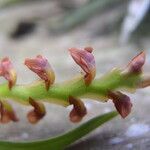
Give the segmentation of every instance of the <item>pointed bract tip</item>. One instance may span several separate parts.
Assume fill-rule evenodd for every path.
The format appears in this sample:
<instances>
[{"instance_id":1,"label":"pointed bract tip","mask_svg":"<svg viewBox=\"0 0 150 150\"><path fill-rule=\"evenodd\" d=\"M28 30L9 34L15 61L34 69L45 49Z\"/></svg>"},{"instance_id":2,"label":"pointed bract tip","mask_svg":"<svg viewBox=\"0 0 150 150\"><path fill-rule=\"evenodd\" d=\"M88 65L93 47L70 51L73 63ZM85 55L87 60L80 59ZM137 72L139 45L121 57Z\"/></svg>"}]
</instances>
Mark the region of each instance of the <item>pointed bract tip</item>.
<instances>
[{"instance_id":1,"label":"pointed bract tip","mask_svg":"<svg viewBox=\"0 0 150 150\"><path fill-rule=\"evenodd\" d=\"M141 78L139 82L138 81L138 86L136 87L141 88L145 88L150 86L150 75L148 74L146 75L145 73Z\"/></svg>"}]
</instances>

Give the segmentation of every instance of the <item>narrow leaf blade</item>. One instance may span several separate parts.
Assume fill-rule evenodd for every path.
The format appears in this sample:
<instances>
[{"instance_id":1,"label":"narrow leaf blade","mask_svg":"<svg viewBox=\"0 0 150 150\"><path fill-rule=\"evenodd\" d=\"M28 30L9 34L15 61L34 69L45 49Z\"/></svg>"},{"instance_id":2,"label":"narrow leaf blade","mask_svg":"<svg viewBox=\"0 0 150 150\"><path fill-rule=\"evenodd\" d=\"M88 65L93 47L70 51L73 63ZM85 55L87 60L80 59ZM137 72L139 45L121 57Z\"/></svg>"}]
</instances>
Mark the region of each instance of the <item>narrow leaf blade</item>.
<instances>
[{"instance_id":1,"label":"narrow leaf blade","mask_svg":"<svg viewBox=\"0 0 150 150\"><path fill-rule=\"evenodd\" d=\"M111 111L113 112L106 113L102 115L96 117L84 123L78 127L69 131L68 132L56 137L45 140L38 141L32 142L14 142L0 141L0 150L36 150L45 150L49 149L56 150L62 150L69 145L73 143L79 139L86 135L92 131L106 122L114 118L118 113L115 111Z\"/></svg>"}]
</instances>

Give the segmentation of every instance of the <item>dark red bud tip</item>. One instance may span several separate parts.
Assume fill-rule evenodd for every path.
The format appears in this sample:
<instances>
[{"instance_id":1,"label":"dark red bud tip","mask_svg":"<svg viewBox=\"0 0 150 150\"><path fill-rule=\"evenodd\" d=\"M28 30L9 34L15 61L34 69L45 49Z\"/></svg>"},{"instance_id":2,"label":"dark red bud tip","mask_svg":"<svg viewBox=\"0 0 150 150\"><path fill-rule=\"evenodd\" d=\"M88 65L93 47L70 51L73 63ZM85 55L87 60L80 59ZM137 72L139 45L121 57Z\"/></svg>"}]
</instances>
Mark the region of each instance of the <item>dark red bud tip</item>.
<instances>
[{"instance_id":1,"label":"dark red bud tip","mask_svg":"<svg viewBox=\"0 0 150 150\"><path fill-rule=\"evenodd\" d=\"M96 68L95 61L94 57L92 53L93 49L91 47L87 47L83 49L74 48L70 48L69 50L72 57L77 64L81 67L85 74L84 77L85 84L88 85L92 82L95 77L96 73Z\"/></svg>"},{"instance_id":2,"label":"dark red bud tip","mask_svg":"<svg viewBox=\"0 0 150 150\"><path fill-rule=\"evenodd\" d=\"M86 47L83 49L91 53L93 52L93 48L91 47Z\"/></svg>"},{"instance_id":3,"label":"dark red bud tip","mask_svg":"<svg viewBox=\"0 0 150 150\"><path fill-rule=\"evenodd\" d=\"M36 73L41 79L45 81L45 85L47 90L49 89L50 85L52 85L54 83L55 79L55 75L53 70L51 66L48 62L48 60L40 55L39 54L36 58L32 59L27 58L25 61L25 65L32 71Z\"/></svg>"},{"instance_id":4,"label":"dark red bud tip","mask_svg":"<svg viewBox=\"0 0 150 150\"><path fill-rule=\"evenodd\" d=\"M0 122L4 124L9 123L11 121L15 122L19 121L13 109L9 103L5 101L0 101L0 113L1 115Z\"/></svg>"},{"instance_id":5,"label":"dark red bud tip","mask_svg":"<svg viewBox=\"0 0 150 150\"><path fill-rule=\"evenodd\" d=\"M71 111L69 116L71 121L75 123L80 122L82 119L87 113L86 107L85 106L83 102L79 99L77 99L71 96L69 96L69 103L73 105L73 107L72 111Z\"/></svg>"},{"instance_id":6,"label":"dark red bud tip","mask_svg":"<svg viewBox=\"0 0 150 150\"><path fill-rule=\"evenodd\" d=\"M45 108L43 104L39 102L37 102L31 98L29 98L29 103L35 108L29 112L27 116L28 119L30 123L35 124L37 123L45 116L46 112Z\"/></svg>"},{"instance_id":7,"label":"dark red bud tip","mask_svg":"<svg viewBox=\"0 0 150 150\"><path fill-rule=\"evenodd\" d=\"M132 104L129 97L127 95L120 93L122 92L116 91L118 92L109 92L108 96L111 100L112 99L113 102L116 108L116 109L122 117L123 118L127 117L130 113L131 112Z\"/></svg>"},{"instance_id":8,"label":"dark red bud tip","mask_svg":"<svg viewBox=\"0 0 150 150\"><path fill-rule=\"evenodd\" d=\"M132 59L130 63L128 64L127 68L128 72L135 73L140 73L142 70L142 68L145 62L146 56L145 57L145 52L142 52L140 53Z\"/></svg>"},{"instance_id":9,"label":"dark red bud tip","mask_svg":"<svg viewBox=\"0 0 150 150\"><path fill-rule=\"evenodd\" d=\"M3 58L0 63L0 76L2 76L7 80L8 80L9 89L10 89L15 85L17 77L15 69L14 69L12 64L10 60L8 59L10 58L5 57L7 58Z\"/></svg>"}]
</instances>

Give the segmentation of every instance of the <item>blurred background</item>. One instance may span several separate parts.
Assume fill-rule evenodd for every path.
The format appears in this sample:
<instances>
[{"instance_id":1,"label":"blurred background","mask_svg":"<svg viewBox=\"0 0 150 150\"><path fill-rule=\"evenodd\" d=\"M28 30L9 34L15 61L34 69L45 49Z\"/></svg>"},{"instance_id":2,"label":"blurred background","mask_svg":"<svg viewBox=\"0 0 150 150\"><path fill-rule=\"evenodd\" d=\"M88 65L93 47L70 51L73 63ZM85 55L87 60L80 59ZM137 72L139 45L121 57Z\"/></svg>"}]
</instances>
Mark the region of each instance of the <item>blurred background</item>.
<instances>
[{"instance_id":1,"label":"blurred background","mask_svg":"<svg viewBox=\"0 0 150 150\"><path fill-rule=\"evenodd\" d=\"M97 68L97 77L108 71L114 67L124 67L130 59L142 50L145 50L147 54L147 58L145 68L145 72L150 72L150 0L128 0L124 1L120 0L0 0L0 59L6 56L9 56L13 62L18 74L17 84L28 84L34 80L38 79L36 75L26 68L23 63L25 58L35 57L36 55L40 54L48 58L56 73L56 82L60 82L68 79L80 72L80 68L76 65L68 53L68 48L73 47L79 47L83 48L87 46L91 46L94 48L94 52ZM69 147L68 150L113 150L126 150L130 149L137 150L143 150L150 149L150 120L149 116L150 96L149 88L138 91L135 95L130 94L133 104L133 110L129 117L123 120L119 117L108 123L101 128L97 129L91 134ZM69 111L70 110L53 104L46 104L47 114L45 118L36 125L29 124L26 118L26 114L32 107L23 106L11 101L10 100L20 119L20 123L11 123L4 125L0 125L0 140L27 141L51 137L65 132L66 131L79 125L71 123L68 118ZM93 117L103 113L108 112L114 109L113 104L109 102L105 104L86 99L85 103L88 109L88 115L84 118L83 122ZM0 78L1 83L5 81Z\"/></svg>"}]
</instances>

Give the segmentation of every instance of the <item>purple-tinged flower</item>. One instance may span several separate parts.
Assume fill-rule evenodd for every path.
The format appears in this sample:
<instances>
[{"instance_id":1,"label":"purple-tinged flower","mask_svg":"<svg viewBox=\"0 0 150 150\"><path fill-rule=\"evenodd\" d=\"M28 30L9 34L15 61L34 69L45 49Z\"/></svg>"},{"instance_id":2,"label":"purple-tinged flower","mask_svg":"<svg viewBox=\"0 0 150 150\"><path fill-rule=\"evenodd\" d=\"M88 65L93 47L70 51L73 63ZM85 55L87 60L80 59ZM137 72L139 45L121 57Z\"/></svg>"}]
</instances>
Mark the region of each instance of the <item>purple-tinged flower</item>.
<instances>
[{"instance_id":1,"label":"purple-tinged flower","mask_svg":"<svg viewBox=\"0 0 150 150\"><path fill-rule=\"evenodd\" d=\"M27 58L25 61L25 65L31 70L37 74L41 79L45 81L46 89L48 90L51 84L52 85L54 83L55 79L55 75L53 70L51 66L48 62L48 60L40 55L39 54L36 58L32 59Z\"/></svg>"},{"instance_id":2,"label":"purple-tinged flower","mask_svg":"<svg viewBox=\"0 0 150 150\"><path fill-rule=\"evenodd\" d=\"M28 119L30 123L35 124L45 116L46 112L45 108L43 104L44 103L36 102L34 99L30 98L29 99L29 103L35 108L29 112L27 116Z\"/></svg>"},{"instance_id":3,"label":"purple-tinged flower","mask_svg":"<svg viewBox=\"0 0 150 150\"><path fill-rule=\"evenodd\" d=\"M14 69L12 64L10 60L8 60L10 59L6 57L2 59L0 63L0 76L2 76L7 80L8 80L9 85L9 89L10 89L15 85L17 77L15 69Z\"/></svg>"},{"instance_id":4,"label":"purple-tinged flower","mask_svg":"<svg viewBox=\"0 0 150 150\"><path fill-rule=\"evenodd\" d=\"M70 48L69 50L72 57L77 64L82 68L85 73L84 80L85 80L85 84L88 85L90 84L95 77L96 73L96 68L95 61L94 57L92 53L93 49L91 47L87 47L85 48L84 49L84 50L76 48Z\"/></svg>"},{"instance_id":5,"label":"purple-tinged flower","mask_svg":"<svg viewBox=\"0 0 150 150\"><path fill-rule=\"evenodd\" d=\"M127 66L127 68L126 68L129 73L140 73L142 70L143 64L144 66L146 55L145 57L145 52L142 52L140 53L131 60L131 61Z\"/></svg>"},{"instance_id":6,"label":"purple-tinged flower","mask_svg":"<svg viewBox=\"0 0 150 150\"><path fill-rule=\"evenodd\" d=\"M108 94L108 98L109 96L110 100L111 98L117 110L122 117L123 118L127 117L130 113L131 112L132 104L129 97L126 95L118 91L117 92L113 92L109 91Z\"/></svg>"},{"instance_id":7,"label":"purple-tinged flower","mask_svg":"<svg viewBox=\"0 0 150 150\"><path fill-rule=\"evenodd\" d=\"M0 101L0 117L1 115L0 119L0 123L4 123L2 124L9 123L10 121L17 122L18 120L18 118L17 118L15 113L12 107L8 102L4 101Z\"/></svg>"},{"instance_id":8,"label":"purple-tinged flower","mask_svg":"<svg viewBox=\"0 0 150 150\"><path fill-rule=\"evenodd\" d=\"M71 96L69 96L69 103L73 105L73 107L72 112L71 110L69 117L70 115L70 120L75 123L76 123L82 120L82 119L87 113L86 107L85 106L83 102L79 99L77 99Z\"/></svg>"}]
</instances>

